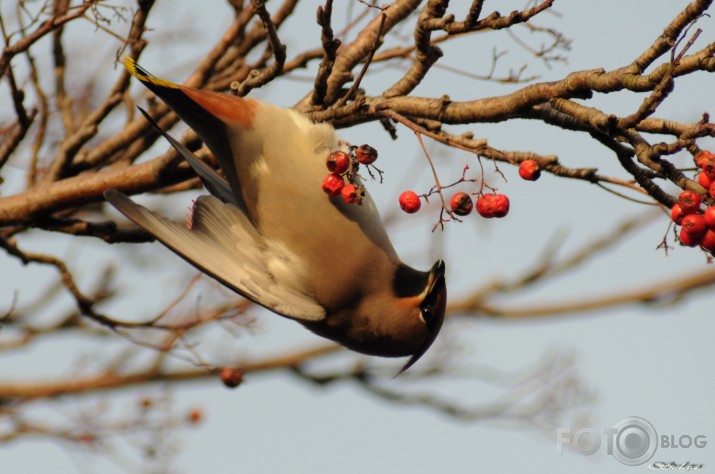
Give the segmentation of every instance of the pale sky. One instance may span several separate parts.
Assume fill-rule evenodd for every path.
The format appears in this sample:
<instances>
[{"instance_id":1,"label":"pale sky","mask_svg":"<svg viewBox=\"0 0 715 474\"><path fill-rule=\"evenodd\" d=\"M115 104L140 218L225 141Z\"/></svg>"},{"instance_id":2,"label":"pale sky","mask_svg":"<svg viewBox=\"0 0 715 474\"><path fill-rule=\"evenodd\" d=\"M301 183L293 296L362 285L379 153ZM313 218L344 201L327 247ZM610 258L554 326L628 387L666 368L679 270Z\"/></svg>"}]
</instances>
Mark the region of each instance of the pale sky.
<instances>
[{"instance_id":1,"label":"pale sky","mask_svg":"<svg viewBox=\"0 0 715 474\"><path fill-rule=\"evenodd\" d=\"M199 405L205 413L205 423L169 436L164 443L176 450L175 472L325 473L406 472L410 474L500 472L647 472L647 466L629 467L606 455L604 446L593 457L556 449L556 425L541 428L500 420L459 421L424 407L395 404L364 392L352 382L318 387L279 372L249 376L238 390L227 390L218 380L176 385L167 389L177 413ZM493 371L518 375L551 358L574 361L566 376L554 378L554 393L575 374L593 401L568 413L573 424L587 414L587 426L601 431L632 415L648 419L660 435L703 435L710 441L704 448L659 448L652 460L715 466L715 413L710 402L715 386L712 368L715 290L706 289L673 306L644 305L524 322L508 322L480 319L449 321L434 347L417 366L428 366L446 353L445 365L485 377ZM622 221L652 209L619 198L590 185L544 175L536 184L520 181L514 167L501 166L510 182L500 184L500 191L508 194L512 204L508 218L488 221L472 215L461 224L449 224L444 232L429 232L439 212L430 206L415 216L401 217L389 230L401 258L415 267L428 268L437 256L446 260L450 299L497 278L515 279L532 267L551 240L564 233L562 257L613 231ZM555 2L556 15L545 13L537 23L559 29L573 41L567 64L554 62L551 69L528 57L504 32L477 35L445 48L444 65L484 74L493 47L509 51L501 68L503 74L529 60L528 74L539 74L539 81L556 80L575 70L625 66L651 43L686 2L658 0L606 1L598 2ZM578 270L502 302L519 307L571 300L645 285L709 268L701 251L678 247L667 256L655 249L669 225L665 215ZM128 288L108 310L113 314L149 315L166 305L196 272L158 244L123 249L90 239L51 250L82 268L155 254L154 268L141 271L120 270ZM158 76L180 82L204 46L214 43L230 20L222 1L200 10L182 5L170 15L174 2L158 0L150 37L173 25L196 21L193 34L148 46L141 63ZM621 175L615 156L584 134L568 133L530 120L471 126L476 138L486 138L493 147L558 155L561 161L571 166L598 166L604 173ZM431 179L414 134L398 126L399 140L394 142L374 123L339 132L351 143L367 142L379 149L385 184L369 183L369 189L384 215L396 211L398 194L406 188L427 191ZM47 440L27 439L0 447L0 471L11 473L135 472L136 459L110 459ZM199 342L199 348L216 360L282 353L323 342L294 323L266 312L258 319L256 333ZM410 383L409 379L390 380L402 362L387 360L384 387L437 394L468 407L485 407L507 393L508 387L467 378ZM79 350L71 339L28 348L0 361L0 374L13 379L41 373L53 378L71 373ZM675 91L657 113L681 121L696 121L704 111L715 112L710 76L677 79ZM505 94L522 86L473 81L438 69L414 94L437 96L447 93L456 101ZM52 280L53 272L23 266L1 253L0 257L0 315L16 289L25 302ZM256 97L287 107L302 97L309 82L282 81L252 93ZM429 143L443 178L457 177L465 163L476 169L474 157ZM314 6L292 22L310 26L280 31L290 55L319 33L313 26ZM588 104L620 115L634 112L644 96L620 93L594 97ZM105 411L119 414L131 409L141 395L165 393L159 386L113 394ZM82 401L99 408L100 400L94 396L37 411L54 420L82 410ZM394 72L386 71L363 82L368 93L378 91ZM119 343L80 349L86 359L125 347ZM697 25L704 30L698 45L713 41L714 20L704 17ZM485 12L498 6L502 14L523 6L522 2L485 2ZM39 231L26 241L26 248L42 249L47 235ZM108 85L118 73L111 65L114 44L105 59ZM347 368L356 357L345 354L330 365ZM0 187L0 194L10 193L12 181ZM515 29L525 41L533 37L523 29ZM167 205L154 197L146 202ZM123 445L121 452L137 453ZM304 70L295 76L310 77Z\"/></svg>"}]
</instances>

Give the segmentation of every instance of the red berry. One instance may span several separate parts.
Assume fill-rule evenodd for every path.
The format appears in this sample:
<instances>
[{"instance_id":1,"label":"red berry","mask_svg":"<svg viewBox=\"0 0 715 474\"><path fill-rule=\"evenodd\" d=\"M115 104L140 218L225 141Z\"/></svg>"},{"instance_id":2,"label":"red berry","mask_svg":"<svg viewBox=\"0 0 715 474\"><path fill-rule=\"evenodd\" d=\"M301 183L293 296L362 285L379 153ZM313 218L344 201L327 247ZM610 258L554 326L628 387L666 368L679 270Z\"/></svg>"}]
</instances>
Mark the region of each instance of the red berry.
<instances>
[{"instance_id":1,"label":"red berry","mask_svg":"<svg viewBox=\"0 0 715 474\"><path fill-rule=\"evenodd\" d=\"M502 194L481 195L477 200L476 207L477 212L482 216L488 218L496 217L499 218L506 216L508 214L510 205L508 197Z\"/></svg>"},{"instance_id":2,"label":"red berry","mask_svg":"<svg viewBox=\"0 0 715 474\"><path fill-rule=\"evenodd\" d=\"M686 215L695 213L695 212L699 211L701 200L700 196L696 193L690 190L686 190L681 192L679 196L678 203Z\"/></svg>"},{"instance_id":3,"label":"red berry","mask_svg":"<svg viewBox=\"0 0 715 474\"><path fill-rule=\"evenodd\" d=\"M705 233L701 239L700 245L703 249L711 252L715 251L715 231L709 228Z\"/></svg>"},{"instance_id":4,"label":"red berry","mask_svg":"<svg viewBox=\"0 0 715 474\"><path fill-rule=\"evenodd\" d=\"M230 388L234 388L241 384L243 379L243 373L240 369L232 367L223 367L220 372L220 377L222 381L226 386Z\"/></svg>"},{"instance_id":5,"label":"red berry","mask_svg":"<svg viewBox=\"0 0 715 474\"><path fill-rule=\"evenodd\" d=\"M704 213L704 218L707 226L712 229L715 230L715 206L706 209Z\"/></svg>"},{"instance_id":6,"label":"red berry","mask_svg":"<svg viewBox=\"0 0 715 474\"><path fill-rule=\"evenodd\" d=\"M488 203L491 195L483 195L479 196L476 202L475 208L481 216L486 218L490 218L494 217L493 212L491 208Z\"/></svg>"},{"instance_id":7,"label":"red berry","mask_svg":"<svg viewBox=\"0 0 715 474\"><path fill-rule=\"evenodd\" d=\"M711 178L704 172L702 172L698 174L697 179L700 185L707 190L708 190L713 182Z\"/></svg>"},{"instance_id":8,"label":"red berry","mask_svg":"<svg viewBox=\"0 0 715 474\"><path fill-rule=\"evenodd\" d=\"M671 217L673 221L674 222L678 225L682 225L682 221L686 214L683 211L680 205L676 203L672 208L671 211Z\"/></svg>"},{"instance_id":9,"label":"red berry","mask_svg":"<svg viewBox=\"0 0 715 474\"><path fill-rule=\"evenodd\" d=\"M353 184L349 184L342 188L341 195L345 202L350 204L357 203L361 202L361 192L359 192L357 187Z\"/></svg>"},{"instance_id":10,"label":"red berry","mask_svg":"<svg viewBox=\"0 0 715 474\"><path fill-rule=\"evenodd\" d=\"M700 168L705 168L709 162L715 160L715 154L711 153L712 152L701 150L703 151L698 152L694 157L695 164Z\"/></svg>"},{"instance_id":11,"label":"red berry","mask_svg":"<svg viewBox=\"0 0 715 474\"><path fill-rule=\"evenodd\" d=\"M702 236L705 232L707 230L707 226L703 215L699 214L691 214L684 217L682 221L682 230L685 232L694 236Z\"/></svg>"},{"instance_id":12,"label":"red berry","mask_svg":"<svg viewBox=\"0 0 715 474\"><path fill-rule=\"evenodd\" d=\"M541 172L539 165L534 159L528 159L521 162L519 166L519 174L522 179L530 181L535 181L539 179Z\"/></svg>"},{"instance_id":13,"label":"red berry","mask_svg":"<svg viewBox=\"0 0 715 474\"><path fill-rule=\"evenodd\" d=\"M699 168L703 169L703 173L705 173L711 180L715 180L715 154L708 151L701 151L695 155L694 160L696 164Z\"/></svg>"},{"instance_id":14,"label":"red berry","mask_svg":"<svg viewBox=\"0 0 715 474\"><path fill-rule=\"evenodd\" d=\"M715 160L711 160L705 168L703 169L703 173L707 175L711 180L715 180Z\"/></svg>"},{"instance_id":15,"label":"red berry","mask_svg":"<svg viewBox=\"0 0 715 474\"><path fill-rule=\"evenodd\" d=\"M187 417L187 420L191 423L197 424L198 423L202 421L203 415L202 411L198 408L193 408L189 413Z\"/></svg>"},{"instance_id":16,"label":"red berry","mask_svg":"<svg viewBox=\"0 0 715 474\"><path fill-rule=\"evenodd\" d=\"M473 204L471 197L467 193L461 192L456 192L452 197L450 201L450 206L453 213L459 216L465 216L470 214L472 210Z\"/></svg>"},{"instance_id":17,"label":"red berry","mask_svg":"<svg viewBox=\"0 0 715 474\"><path fill-rule=\"evenodd\" d=\"M344 181L342 176L333 173L329 173L324 179L322 186L323 191L330 196L336 196L340 193L344 186Z\"/></svg>"},{"instance_id":18,"label":"red berry","mask_svg":"<svg viewBox=\"0 0 715 474\"><path fill-rule=\"evenodd\" d=\"M482 217L489 218L494 218L494 212L490 204L493 195L491 194L479 196L476 202L475 207L477 211Z\"/></svg>"},{"instance_id":19,"label":"red berry","mask_svg":"<svg viewBox=\"0 0 715 474\"><path fill-rule=\"evenodd\" d=\"M687 233L683 227L679 234L679 239L682 244L690 247L694 247L700 244L702 236L697 236Z\"/></svg>"},{"instance_id":20,"label":"red berry","mask_svg":"<svg viewBox=\"0 0 715 474\"><path fill-rule=\"evenodd\" d=\"M367 165L371 164L378 158L378 154L376 149L366 144L365 144L358 147L356 151L356 157L358 162L362 164Z\"/></svg>"},{"instance_id":21,"label":"red berry","mask_svg":"<svg viewBox=\"0 0 715 474\"><path fill-rule=\"evenodd\" d=\"M75 439L79 442L83 443L92 444L96 442L97 440L97 436L91 433L85 433L77 435Z\"/></svg>"},{"instance_id":22,"label":"red berry","mask_svg":"<svg viewBox=\"0 0 715 474\"><path fill-rule=\"evenodd\" d=\"M342 174L348 170L350 164L350 160L349 156L345 153L341 151L335 151L328 156L326 163L327 169L333 173L338 174Z\"/></svg>"},{"instance_id":23,"label":"red berry","mask_svg":"<svg viewBox=\"0 0 715 474\"><path fill-rule=\"evenodd\" d=\"M509 200L507 196L502 194L496 194L489 200L488 205L491 207L493 216L499 218L506 216L508 214L510 205Z\"/></svg>"},{"instance_id":24,"label":"red berry","mask_svg":"<svg viewBox=\"0 0 715 474\"><path fill-rule=\"evenodd\" d=\"M711 197L715 197L715 182L713 182L708 189L708 192Z\"/></svg>"},{"instance_id":25,"label":"red berry","mask_svg":"<svg viewBox=\"0 0 715 474\"><path fill-rule=\"evenodd\" d=\"M421 206L421 202L419 196L415 192L411 191L404 191L399 197L399 202L401 209L405 212L410 214L415 213L419 210Z\"/></svg>"}]
</instances>

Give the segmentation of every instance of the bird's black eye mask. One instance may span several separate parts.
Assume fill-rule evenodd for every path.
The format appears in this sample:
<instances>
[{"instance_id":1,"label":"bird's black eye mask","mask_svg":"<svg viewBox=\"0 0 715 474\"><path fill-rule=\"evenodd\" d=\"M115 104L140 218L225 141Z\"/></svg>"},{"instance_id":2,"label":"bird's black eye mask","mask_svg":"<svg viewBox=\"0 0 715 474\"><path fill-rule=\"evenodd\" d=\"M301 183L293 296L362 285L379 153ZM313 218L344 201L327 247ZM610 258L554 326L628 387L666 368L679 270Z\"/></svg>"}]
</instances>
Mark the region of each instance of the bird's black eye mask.
<instances>
[{"instance_id":1,"label":"bird's black eye mask","mask_svg":"<svg viewBox=\"0 0 715 474\"><path fill-rule=\"evenodd\" d=\"M401 263L397 268L394 275L392 284L394 295L399 298L412 297L422 294L427 286L430 276L430 272L421 272Z\"/></svg>"},{"instance_id":2,"label":"bird's black eye mask","mask_svg":"<svg viewBox=\"0 0 715 474\"><path fill-rule=\"evenodd\" d=\"M408 361L398 374L402 373L410 367L427 351L434 341L439 333L444 319L444 314L446 309L447 291L445 278L444 274L445 268L444 262L440 260L434 265L429 273L428 281L426 285L426 294L424 299L420 305L420 314L428 329L428 336L422 346Z\"/></svg>"},{"instance_id":3,"label":"bird's black eye mask","mask_svg":"<svg viewBox=\"0 0 715 474\"><path fill-rule=\"evenodd\" d=\"M444 262L438 261L429 274L432 276L425 298L420 305L421 314L427 326L433 331L438 331L441 326L446 305L446 284L444 274Z\"/></svg>"}]
</instances>

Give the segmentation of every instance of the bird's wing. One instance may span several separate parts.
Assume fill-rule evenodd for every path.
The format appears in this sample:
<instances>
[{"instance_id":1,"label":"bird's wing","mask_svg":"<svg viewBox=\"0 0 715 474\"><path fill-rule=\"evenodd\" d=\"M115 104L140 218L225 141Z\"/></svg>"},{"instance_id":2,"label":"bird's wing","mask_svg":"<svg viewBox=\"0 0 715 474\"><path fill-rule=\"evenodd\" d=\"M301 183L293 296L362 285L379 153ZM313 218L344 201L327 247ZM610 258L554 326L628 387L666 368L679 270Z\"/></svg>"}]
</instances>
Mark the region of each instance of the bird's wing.
<instances>
[{"instance_id":1,"label":"bird's wing","mask_svg":"<svg viewBox=\"0 0 715 474\"><path fill-rule=\"evenodd\" d=\"M197 199L192 216L191 229L173 222L135 203L125 195L115 190L107 190L104 195L106 199L126 216L151 234L191 264L252 301L286 317L304 321L319 321L325 317L325 309L303 291L297 262L281 249L263 241L242 212L230 204L226 204L211 196L202 196Z\"/></svg>"},{"instance_id":2,"label":"bird's wing","mask_svg":"<svg viewBox=\"0 0 715 474\"><path fill-rule=\"evenodd\" d=\"M231 127L249 128L258 105L256 101L227 94L189 88L155 77L142 68L129 57L124 57L123 62L128 71L179 115L201 138L213 153L229 184L232 194L239 203L240 208L245 209L244 197L238 178L234 156L230 141Z\"/></svg>"},{"instance_id":3,"label":"bird's wing","mask_svg":"<svg viewBox=\"0 0 715 474\"><path fill-rule=\"evenodd\" d=\"M194 156L192 152L161 128L146 111L139 107L137 107L142 114L152 125L172 146L189 164L194 171L198 174L206 188L215 196L222 200L223 202L230 203L240 208L245 214L245 207L242 201L232 194L229 184L226 179L221 176L212 168Z\"/></svg>"}]
</instances>

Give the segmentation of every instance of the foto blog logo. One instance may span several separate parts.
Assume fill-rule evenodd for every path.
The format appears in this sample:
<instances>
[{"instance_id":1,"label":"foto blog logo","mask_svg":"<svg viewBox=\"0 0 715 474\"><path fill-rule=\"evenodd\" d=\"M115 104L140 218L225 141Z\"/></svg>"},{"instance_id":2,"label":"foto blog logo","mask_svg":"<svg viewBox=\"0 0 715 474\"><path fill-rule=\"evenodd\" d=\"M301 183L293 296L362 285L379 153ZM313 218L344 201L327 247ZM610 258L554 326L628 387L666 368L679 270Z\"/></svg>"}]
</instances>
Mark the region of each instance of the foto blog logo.
<instances>
[{"instance_id":1,"label":"foto blog logo","mask_svg":"<svg viewBox=\"0 0 715 474\"><path fill-rule=\"evenodd\" d=\"M707 444L707 438L703 435L663 435L659 436L651 423L642 417L629 417L620 421L611 427L600 430L593 428L582 428L574 431L570 428L559 427L556 431L556 442L557 454L563 454L564 446L570 447L584 455L594 455L605 444L606 453L612 456L624 465L635 466L643 464L652 459L658 447L665 448L704 448Z\"/></svg>"}]
</instances>

